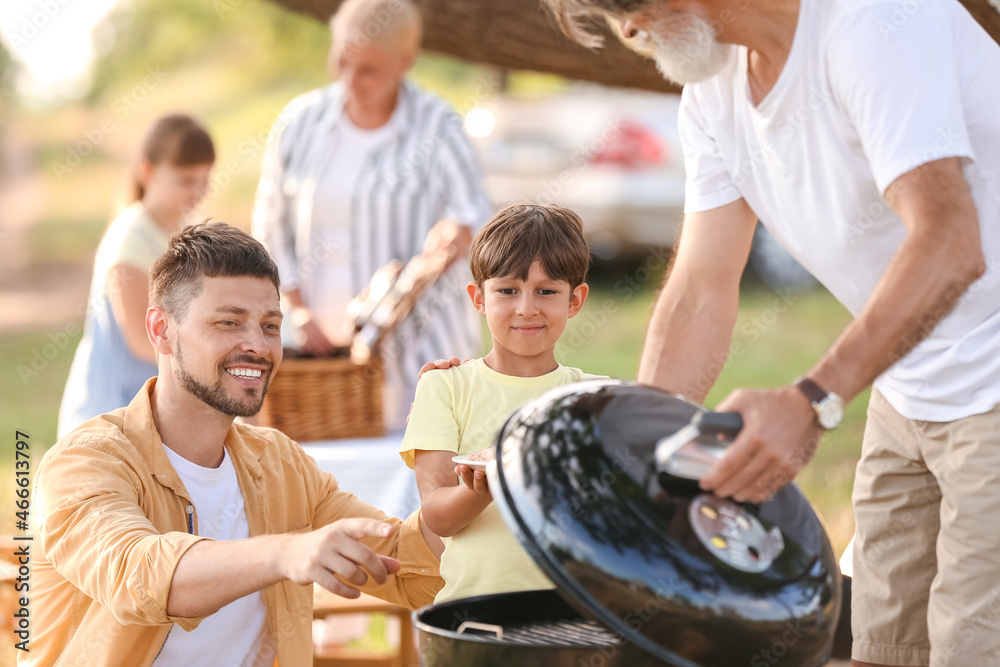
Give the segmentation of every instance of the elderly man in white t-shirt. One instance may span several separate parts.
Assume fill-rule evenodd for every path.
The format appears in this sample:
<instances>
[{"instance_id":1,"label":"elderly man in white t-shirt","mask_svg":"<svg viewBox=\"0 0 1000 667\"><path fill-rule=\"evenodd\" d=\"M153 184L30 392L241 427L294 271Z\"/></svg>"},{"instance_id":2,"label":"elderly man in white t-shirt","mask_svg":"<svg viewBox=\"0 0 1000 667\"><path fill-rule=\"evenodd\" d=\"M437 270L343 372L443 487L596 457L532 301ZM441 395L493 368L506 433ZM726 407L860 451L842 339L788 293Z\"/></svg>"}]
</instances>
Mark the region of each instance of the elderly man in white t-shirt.
<instances>
[{"instance_id":1,"label":"elderly man in white t-shirt","mask_svg":"<svg viewBox=\"0 0 1000 667\"><path fill-rule=\"evenodd\" d=\"M639 380L704 400L728 351L737 312L739 282L757 218L856 316L826 354L796 382L770 390L735 390L718 408L742 413L745 427L728 454L702 481L702 488L740 500L763 501L796 475L814 453L823 431L839 425L845 403L875 382L853 499L857 524L853 621L855 665L1000 665L1000 534L993 525L1000 510L1000 102L1000 48L956 0L757 0L545 0L566 33L583 44L595 43L579 20L591 14L614 18L624 38L653 56L663 75L685 85L679 121L687 171L686 216L674 266L653 314Z\"/></svg>"}]
</instances>

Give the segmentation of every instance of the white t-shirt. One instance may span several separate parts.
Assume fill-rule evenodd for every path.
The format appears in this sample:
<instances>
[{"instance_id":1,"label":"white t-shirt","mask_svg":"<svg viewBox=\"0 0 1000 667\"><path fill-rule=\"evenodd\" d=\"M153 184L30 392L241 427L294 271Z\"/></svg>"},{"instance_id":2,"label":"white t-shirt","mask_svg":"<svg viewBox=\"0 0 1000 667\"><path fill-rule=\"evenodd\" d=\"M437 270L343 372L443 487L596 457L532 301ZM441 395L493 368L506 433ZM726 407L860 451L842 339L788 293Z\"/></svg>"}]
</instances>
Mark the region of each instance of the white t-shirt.
<instances>
[{"instance_id":1,"label":"white t-shirt","mask_svg":"<svg viewBox=\"0 0 1000 667\"><path fill-rule=\"evenodd\" d=\"M316 186L313 214L311 220L314 236L324 253L316 258L315 279L303 280L302 285L305 300L320 328L333 344L348 345L353 332L343 330L347 305L353 297L350 254L351 246L353 197L357 180L369 155L390 138L391 128L388 123L378 128L367 130L356 127L345 115L336 128L330 162L324 166Z\"/></svg>"},{"instance_id":2,"label":"white t-shirt","mask_svg":"<svg viewBox=\"0 0 1000 667\"><path fill-rule=\"evenodd\" d=\"M960 157L977 207L987 272L926 339L874 383L899 412L912 419L948 421L987 411L1000 401L1000 48L956 0L802 0L794 42L777 84L755 109L749 96L746 47L739 47L720 75L684 88L680 112L680 128L687 172L686 213L705 211L744 198L771 233L855 315L861 311L905 236L905 227L881 195L896 178L922 164L946 157Z\"/></svg>"},{"instance_id":3,"label":"white t-shirt","mask_svg":"<svg viewBox=\"0 0 1000 667\"><path fill-rule=\"evenodd\" d=\"M175 625L171 630L163 647L153 663L155 667L189 667L196 664L254 667L265 633L266 612L260 592L256 592L231 603L204 619L196 629L187 633ZM219 468L204 468L187 460L164 445L164 449L190 496L196 512L198 534L216 540L242 540L250 537L243 499L234 467L227 451Z\"/></svg>"}]
</instances>

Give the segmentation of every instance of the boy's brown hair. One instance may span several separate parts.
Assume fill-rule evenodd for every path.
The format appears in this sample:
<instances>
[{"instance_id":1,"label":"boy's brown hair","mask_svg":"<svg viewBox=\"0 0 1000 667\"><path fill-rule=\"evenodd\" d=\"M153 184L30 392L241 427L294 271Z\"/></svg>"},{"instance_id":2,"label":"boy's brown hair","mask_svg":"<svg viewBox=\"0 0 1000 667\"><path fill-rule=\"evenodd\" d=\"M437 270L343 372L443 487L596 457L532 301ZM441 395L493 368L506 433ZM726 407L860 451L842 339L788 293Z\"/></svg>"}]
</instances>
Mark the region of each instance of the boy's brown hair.
<instances>
[{"instance_id":1,"label":"boy's brown hair","mask_svg":"<svg viewBox=\"0 0 1000 667\"><path fill-rule=\"evenodd\" d=\"M545 272L553 280L566 280L573 290L585 281L591 259L589 246L583 236L582 221L576 213L560 206L520 203L510 205L499 212L481 229L473 240L470 252L470 265L473 277L481 289L490 278L514 277L523 281L527 278L531 264L539 259Z\"/></svg>"},{"instance_id":2,"label":"boy's brown hair","mask_svg":"<svg viewBox=\"0 0 1000 667\"><path fill-rule=\"evenodd\" d=\"M172 235L167 251L152 264L149 276L149 305L162 307L179 321L183 319L189 303L200 295L204 277L239 277L248 276L269 280L278 291L281 284L277 268L261 243L245 232L226 223L206 221L180 230Z\"/></svg>"}]
</instances>

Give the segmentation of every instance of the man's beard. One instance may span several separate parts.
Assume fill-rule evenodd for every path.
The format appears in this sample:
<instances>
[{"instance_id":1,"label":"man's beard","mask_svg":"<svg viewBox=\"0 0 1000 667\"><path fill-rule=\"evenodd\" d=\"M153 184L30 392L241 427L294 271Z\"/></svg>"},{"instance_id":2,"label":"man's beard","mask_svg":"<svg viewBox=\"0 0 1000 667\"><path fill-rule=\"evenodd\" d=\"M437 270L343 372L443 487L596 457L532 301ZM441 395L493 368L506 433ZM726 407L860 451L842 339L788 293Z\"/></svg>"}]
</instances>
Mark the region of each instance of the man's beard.
<instances>
[{"instance_id":1,"label":"man's beard","mask_svg":"<svg viewBox=\"0 0 1000 667\"><path fill-rule=\"evenodd\" d=\"M242 363L267 367L262 372L263 386L259 400L255 396L255 389L245 388L247 398L242 401L230 395L223 384L223 380L220 376L212 386L201 382L188 373L184 366L180 342L178 341L174 367L175 377L183 388L210 407L231 417L250 417L256 415L260 410L268 390L270 377L273 365L265 360L243 355L221 361L218 367L220 373L225 373L225 366Z\"/></svg>"},{"instance_id":2,"label":"man's beard","mask_svg":"<svg viewBox=\"0 0 1000 667\"><path fill-rule=\"evenodd\" d=\"M657 68L664 77L680 85L702 81L714 76L727 64L732 50L732 45L719 42L709 22L695 15L678 11L669 11L653 21L648 30L637 36L634 41L636 50L654 59Z\"/></svg>"}]
</instances>

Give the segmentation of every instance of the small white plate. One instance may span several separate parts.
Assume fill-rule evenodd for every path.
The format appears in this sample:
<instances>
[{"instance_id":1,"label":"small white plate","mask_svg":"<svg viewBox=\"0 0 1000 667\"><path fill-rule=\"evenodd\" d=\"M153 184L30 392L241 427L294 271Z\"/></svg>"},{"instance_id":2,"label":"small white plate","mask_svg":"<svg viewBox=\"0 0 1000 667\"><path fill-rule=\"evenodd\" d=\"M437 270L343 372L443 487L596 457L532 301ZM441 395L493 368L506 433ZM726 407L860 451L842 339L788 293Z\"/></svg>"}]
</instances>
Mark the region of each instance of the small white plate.
<instances>
[{"instance_id":1,"label":"small white plate","mask_svg":"<svg viewBox=\"0 0 1000 667\"><path fill-rule=\"evenodd\" d=\"M470 460L467 455L462 455L460 456L454 456L452 459L453 462L460 465L465 465L475 470L479 470L486 471L487 461Z\"/></svg>"}]
</instances>

